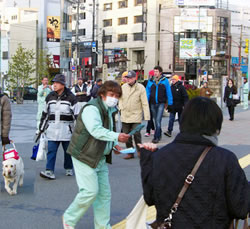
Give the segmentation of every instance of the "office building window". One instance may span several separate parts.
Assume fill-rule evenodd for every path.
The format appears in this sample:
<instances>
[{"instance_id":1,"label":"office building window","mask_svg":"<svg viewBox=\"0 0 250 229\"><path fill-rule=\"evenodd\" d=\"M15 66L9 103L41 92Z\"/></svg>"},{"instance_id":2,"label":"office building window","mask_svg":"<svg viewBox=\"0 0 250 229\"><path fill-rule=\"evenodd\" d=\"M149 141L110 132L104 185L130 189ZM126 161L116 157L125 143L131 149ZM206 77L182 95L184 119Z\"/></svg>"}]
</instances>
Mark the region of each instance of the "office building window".
<instances>
[{"instance_id":1,"label":"office building window","mask_svg":"<svg viewBox=\"0 0 250 229\"><path fill-rule=\"evenodd\" d=\"M147 0L134 0L134 5L137 6L147 2Z\"/></svg>"},{"instance_id":2,"label":"office building window","mask_svg":"<svg viewBox=\"0 0 250 229\"><path fill-rule=\"evenodd\" d=\"M118 8L127 8L128 6L128 1L126 0L122 0L124 1L119 1L118 4Z\"/></svg>"},{"instance_id":3,"label":"office building window","mask_svg":"<svg viewBox=\"0 0 250 229\"><path fill-rule=\"evenodd\" d=\"M79 29L78 32L79 36L85 36L86 34L86 29Z\"/></svg>"},{"instance_id":4,"label":"office building window","mask_svg":"<svg viewBox=\"0 0 250 229\"><path fill-rule=\"evenodd\" d=\"M79 16L80 21L81 20L86 19L86 13L84 12L85 13L80 13Z\"/></svg>"},{"instance_id":5,"label":"office building window","mask_svg":"<svg viewBox=\"0 0 250 229\"><path fill-rule=\"evenodd\" d=\"M107 3L105 4L104 5L104 11L112 10L112 3Z\"/></svg>"},{"instance_id":6,"label":"office building window","mask_svg":"<svg viewBox=\"0 0 250 229\"><path fill-rule=\"evenodd\" d=\"M134 41L139 41L143 40L143 33L136 33L132 34L134 35Z\"/></svg>"},{"instance_id":7,"label":"office building window","mask_svg":"<svg viewBox=\"0 0 250 229\"><path fill-rule=\"evenodd\" d=\"M112 43L112 35L106 35L104 38L105 43Z\"/></svg>"},{"instance_id":8,"label":"office building window","mask_svg":"<svg viewBox=\"0 0 250 229\"><path fill-rule=\"evenodd\" d=\"M127 40L127 34L119 34L118 37L118 42L126 42Z\"/></svg>"},{"instance_id":9,"label":"office building window","mask_svg":"<svg viewBox=\"0 0 250 229\"><path fill-rule=\"evenodd\" d=\"M13 15L15 16L11 16L11 20L17 20L17 15Z\"/></svg>"},{"instance_id":10,"label":"office building window","mask_svg":"<svg viewBox=\"0 0 250 229\"><path fill-rule=\"evenodd\" d=\"M143 21L143 16L141 15L137 15L139 16L134 16L134 23L142 23Z\"/></svg>"},{"instance_id":11,"label":"office building window","mask_svg":"<svg viewBox=\"0 0 250 229\"><path fill-rule=\"evenodd\" d=\"M124 25L128 24L128 18L126 17L122 17L124 18L118 18L118 25Z\"/></svg>"},{"instance_id":12,"label":"office building window","mask_svg":"<svg viewBox=\"0 0 250 229\"><path fill-rule=\"evenodd\" d=\"M3 60L7 60L8 58L8 51L4 52L2 52L2 58Z\"/></svg>"},{"instance_id":13,"label":"office building window","mask_svg":"<svg viewBox=\"0 0 250 229\"><path fill-rule=\"evenodd\" d=\"M217 17L217 51L224 51L226 52L228 45L228 18L222 17Z\"/></svg>"},{"instance_id":14,"label":"office building window","mask_svg":"<svg viewBox=\"0 0 250 229\"><path fill-rule=\"evenodd\" d=\"M112 19L105 19L107 20L103 20L103 27L113 26L112 25Z\"/></svg>"}]
</instances>

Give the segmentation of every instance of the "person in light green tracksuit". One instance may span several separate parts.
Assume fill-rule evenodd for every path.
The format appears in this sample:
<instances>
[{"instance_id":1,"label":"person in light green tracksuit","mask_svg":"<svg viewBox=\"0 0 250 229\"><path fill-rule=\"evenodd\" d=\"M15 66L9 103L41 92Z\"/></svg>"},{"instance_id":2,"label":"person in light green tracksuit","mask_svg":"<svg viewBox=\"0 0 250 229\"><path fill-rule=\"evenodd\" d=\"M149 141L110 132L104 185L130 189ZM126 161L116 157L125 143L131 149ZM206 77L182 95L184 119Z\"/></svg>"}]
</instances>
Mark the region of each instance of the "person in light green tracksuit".
<instances>
[{"instance_id":1,"label":"person in light green tracksuit","mask_svg":"<svg viewBox=\"0 0 250 229\"><path fill-rule=\"evenodd\" d=\"M243 109L248 109L248 101L249 89L249 85L247 79L248 78L244 78L243 91Z\"/></svg>"},{"instance_id":2,"label":"person in light green tracksuit","mask_svg":"<svg viewBox=\"0 0 250 229\"><path fill-rule=\"evenodd\" d=\"M37 130L39 130L39 126L42 114L42 113L44 109L45 103L46 105L45 99L47 96L52 90L51 86L49 85L48 84L48 77L43 77L42 82L42 84L38 87L37 100L38 105L37 120Z\"/></svg>"},{"instance_id":3,"label":"person in light green tracksuit","mask_svg":"<svg viewBox=\"0 0 250 229\"><path fill-rule=\"evenodd\" d=\"M121 149L118 144L118 141L124 143L128 141L130 135L123 133L116 133L114 116L117 111L116 107L118 100L122 95L122 91L120 85L113 81L106 81L100 89L99 89L97 98L92 100L82 108L78 116L75 128L67 151L72 157L75 172L76 180L79 190L74 200L66 210L63 216L63 223L64 229L74 229L77 223L91 205L93 205L95 229L111 229L110 222L110 211L111 193L109 181L107 163L111 163L112 159L112 150L115 148L114 152L118 154Z\"/></svg>"}]
</instances>

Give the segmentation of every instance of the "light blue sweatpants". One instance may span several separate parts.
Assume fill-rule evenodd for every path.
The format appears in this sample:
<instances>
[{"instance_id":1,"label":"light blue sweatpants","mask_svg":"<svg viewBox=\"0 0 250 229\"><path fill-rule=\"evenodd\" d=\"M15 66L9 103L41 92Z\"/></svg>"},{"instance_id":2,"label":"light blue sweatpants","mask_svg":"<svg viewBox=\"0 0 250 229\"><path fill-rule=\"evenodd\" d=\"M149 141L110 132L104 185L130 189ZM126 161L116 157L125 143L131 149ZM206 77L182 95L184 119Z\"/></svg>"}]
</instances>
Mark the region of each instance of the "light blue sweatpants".
<instances>
[{"instance_id":1,"label":"light blue sweatpants","mask_svg":"<svg viewBox=\"0 0 250 229\"><path fill-rule=\"evenodd\" d=\"M109 173L107 165L104 156L95 169L92 168L78 160L73 157L72 158L77 184L79 188L79 191L74 200L65 212L64 215L64 219L67 224L71 226L75 226L80 219L93 203L94 221L95 229L111 229L110 222L110 211L111 193L109 181Z\"/></svg>"}]
</instances>

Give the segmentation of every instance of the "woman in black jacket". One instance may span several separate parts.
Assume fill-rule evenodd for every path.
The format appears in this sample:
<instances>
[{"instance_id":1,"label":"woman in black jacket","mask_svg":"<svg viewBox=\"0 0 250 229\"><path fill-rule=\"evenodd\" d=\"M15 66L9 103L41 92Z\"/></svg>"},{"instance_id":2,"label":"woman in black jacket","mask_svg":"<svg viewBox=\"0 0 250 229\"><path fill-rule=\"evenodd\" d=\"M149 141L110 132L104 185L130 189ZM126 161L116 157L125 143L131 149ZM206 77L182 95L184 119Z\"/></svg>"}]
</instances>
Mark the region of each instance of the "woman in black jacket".
<instances>
[{"instance_id":1,"label":"woman in black jacket","mask_svg":"<svg viewBox=\"0 0 250 229\"><path fill-rule=\"evenodd\" d=\"M249 186L244 172L240 166L236 156L231 151L217 146L218 141L217 137L221 129L223 118L221 110L216 103L207 98L201 97L197 97L187 103L182 114L180 124L180 132L173 142L156 151L156 145L150 143L146 143L142 145L140 162L141 166L141 174L145 202L149 205L155 205L157 212L157 224L159 225L168 217L171 207L175 203L177 196L181 189L188 174L190 173L202 152L208 146L212 146L198 170L192 183L183 198L178 208L177 212L173 214L172 225L172 229L227 229L234 218L243 219L247 216L249 199Z\"/></svg>"},{"instance_id":2,"label":"woman in black jacket","mask_svg":"<svg viewBox=\"0 0 250 229\"><path fill-rule=\"evenodd\" d=\"M227 108L228 106L228 110L230 118L229 120L232 121L234 120L234 112L236 104L235 103L233 99L233 95L236 95L237 93L237 89L234 84L234 81L231 79L229 79L225 88L224 97L224 103L225 101Z\"/></svg>"}]
</instances>

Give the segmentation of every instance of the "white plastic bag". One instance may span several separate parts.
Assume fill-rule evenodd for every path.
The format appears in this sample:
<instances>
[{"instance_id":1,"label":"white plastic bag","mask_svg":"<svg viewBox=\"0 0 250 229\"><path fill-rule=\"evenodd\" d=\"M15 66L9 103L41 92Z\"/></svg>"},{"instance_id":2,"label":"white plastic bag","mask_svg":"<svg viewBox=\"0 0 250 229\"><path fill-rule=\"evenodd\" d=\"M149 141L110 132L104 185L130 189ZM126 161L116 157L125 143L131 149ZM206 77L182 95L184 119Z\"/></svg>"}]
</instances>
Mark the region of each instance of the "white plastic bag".
<instances>
[{"instance_id":1,"label":"white plastic bag","mask_svg":"<svg viewBox=\"0 0 250 229\"><path fill-rule=\"evenodd\" d=\"M37 154L36 161L40 161L48 159L47 158L48 142L44 133L42 133L40 139L39 147L38 150Z\"/></svg>"},{"instance_id":2,"label":"white plastic bag","mask_svg":"<svg viewBox=\"0 0 250 229\"><path fill-rule=\"evenodd\" d=\"M240 98L238 94L233 94L232 97L234 100L239 100Z\"/></svg>"},{"instance_id":3,"label":"white plastic bag","mask_svg":"<svg viewBox=\"0 0 250 229\"><path fill-rule=\"evenodd\" d=\"M144 200L144 199L143 195L139 200L134 208L131 212L127 217L126 224L126 229L145 229L147 228L146 223L147 211L148 207Z\"/></svg>"}]
</instances>

